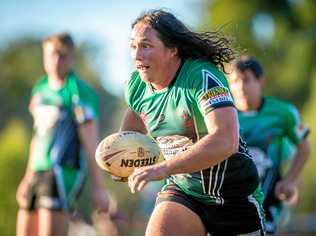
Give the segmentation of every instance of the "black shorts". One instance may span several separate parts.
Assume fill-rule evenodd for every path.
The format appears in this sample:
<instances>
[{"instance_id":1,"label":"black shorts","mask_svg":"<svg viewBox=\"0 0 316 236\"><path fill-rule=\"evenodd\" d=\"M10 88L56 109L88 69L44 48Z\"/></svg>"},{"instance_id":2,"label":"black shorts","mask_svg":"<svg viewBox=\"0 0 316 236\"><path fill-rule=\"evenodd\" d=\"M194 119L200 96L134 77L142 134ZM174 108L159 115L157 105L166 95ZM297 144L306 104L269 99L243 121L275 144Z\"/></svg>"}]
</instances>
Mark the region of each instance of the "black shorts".
<instances>
[{"instance_id":1,"label":"black shorts","mask_svg":"<svg viewBox=\"0 0 316 236\"><path fill-rule=\"evenodd\" d=\"M260 236L265 235L264 226L264 220L260 213L260 210L251 202L248 199L235 201L227 201L222 205L207 205L188 195L183 192L175 184L171 183L162 191L157 195L156 205L165 201L170 201L179 203L185 206L194 212L199 216L203 223L207 232L214 236L234 236L238 235L249 236Z\"/></svg>"},{"instance_id":2,"label":"black shorts","mask_svg":"<svg viewBox=\"0 0 316 236\"><path fill-rule=\"evenodd\" d=\"M72 201L76 199L81 191L83 186L84 178L80 179L81 183L78 182L73 184L76 189L72 189L75 191L70 191L66 189L61 190L57 183L56 176L52 170L47 171L42 171L36 172L29 186L28 191L26 195L27 201L27 206L24 208L29 211L40 208L44 208L54 210L60 210L67 211L71 210L71 205ZM67 194L62 194L61 191L65 192ZM62 184L66 185L65 183Z\"/></svg>"}]
</instances>

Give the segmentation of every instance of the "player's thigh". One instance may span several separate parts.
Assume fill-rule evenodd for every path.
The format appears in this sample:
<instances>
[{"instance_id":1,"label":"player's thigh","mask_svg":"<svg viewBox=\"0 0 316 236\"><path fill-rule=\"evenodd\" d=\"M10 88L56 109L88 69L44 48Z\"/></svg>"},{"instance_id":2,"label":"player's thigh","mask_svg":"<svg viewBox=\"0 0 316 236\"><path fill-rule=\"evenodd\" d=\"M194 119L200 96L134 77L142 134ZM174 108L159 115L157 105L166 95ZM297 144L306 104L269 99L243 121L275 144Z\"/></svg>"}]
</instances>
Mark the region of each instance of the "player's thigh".
<instances>
[{"instance_id":1,"label":"player's thigh","mask_svg":"<svg viewBox=\"0 0 316 236\"><path fill-rule=\"evenodd\" d=\"M30 210L23 209L19 209L17 217L16 230L16 235L19 236L38 235L38 215L36 210L28 211Z\"/></svg>"},{"instance_id":2,"label":"player's thigh","mask_svg":"<svg viewBox=\"0 0 316 236\"><path fill-rule=\"evenodd\" d=\"M67 235L68 230L69 218L69 213L65 212L61 210L52 210L44 208L40 208L38 211L39 219L39 235L43 236L54 235L62 236Z\"/></svg>"},{"instance_id":3,"label":"player's thigh","mask_svg":"<svg viewBox=\"0 0 316 236\"><path fill-rule=\"evenodd\" d=\"M176 202L165 201L158 204L155 208L150 218L146 231L146 236L168 236L172 235L191 236L206 236L206 231L202 222L199 216L191 210L185 206Z\"/></svg>"}]
</instances>

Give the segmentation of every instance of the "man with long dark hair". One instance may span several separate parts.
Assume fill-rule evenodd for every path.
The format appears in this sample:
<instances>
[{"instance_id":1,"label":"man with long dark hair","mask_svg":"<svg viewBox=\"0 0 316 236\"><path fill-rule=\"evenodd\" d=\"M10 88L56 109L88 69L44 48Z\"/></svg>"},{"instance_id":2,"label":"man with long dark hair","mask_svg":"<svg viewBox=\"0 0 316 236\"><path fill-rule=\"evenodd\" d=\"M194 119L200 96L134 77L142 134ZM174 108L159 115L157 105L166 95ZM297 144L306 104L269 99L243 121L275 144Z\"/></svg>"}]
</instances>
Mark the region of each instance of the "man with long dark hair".
<instances>
[{"instance_id":1,"label":"man with long dark hair","mask_svg":"<svg viewBox=\"0 0 316 236\"><path fill-rule=\"evenodd\" d=\"M260 190L257 170L247 151L245 144L239 137L239 129L236 110L223 71L224 64L234 58L234 53L230 46L229 40L217 33L208 32L202 33L192 32L171 13L161 10L153 10L143 14L133 23L130 41L131 53L137 70L132 75L126 86L126 100L129 106L122 123L121 130L133 130L148 134L155 138L163 151L165 161L152 166L136 169L127 181L132 192L139 191L150 181L166 179L166 184L157 196L156 205L146 229L146 235L205 235L209 233L213 235L264 235L261 201L262 194Z\"/></svg>"}]
</instances>

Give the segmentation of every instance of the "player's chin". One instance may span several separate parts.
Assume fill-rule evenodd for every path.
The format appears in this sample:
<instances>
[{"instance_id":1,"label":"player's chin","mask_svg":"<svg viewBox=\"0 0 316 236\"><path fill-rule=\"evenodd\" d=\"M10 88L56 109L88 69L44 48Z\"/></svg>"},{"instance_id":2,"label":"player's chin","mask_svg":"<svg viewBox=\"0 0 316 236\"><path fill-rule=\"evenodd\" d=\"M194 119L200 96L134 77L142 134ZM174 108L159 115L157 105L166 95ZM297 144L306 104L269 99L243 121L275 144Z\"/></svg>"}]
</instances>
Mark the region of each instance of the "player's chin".
<instances>
[{"instance_id":1,"label":"player's chin","mask_svg":"<svg viewBox=\"0 0 316 236\"><path fill-rule=\"evenodd\" d=\"M153 82L150 75L149 76L148 72L143 71L139 71L140 78L145 82L151 83L152 82Z\"/></svg>"}]
</instances>

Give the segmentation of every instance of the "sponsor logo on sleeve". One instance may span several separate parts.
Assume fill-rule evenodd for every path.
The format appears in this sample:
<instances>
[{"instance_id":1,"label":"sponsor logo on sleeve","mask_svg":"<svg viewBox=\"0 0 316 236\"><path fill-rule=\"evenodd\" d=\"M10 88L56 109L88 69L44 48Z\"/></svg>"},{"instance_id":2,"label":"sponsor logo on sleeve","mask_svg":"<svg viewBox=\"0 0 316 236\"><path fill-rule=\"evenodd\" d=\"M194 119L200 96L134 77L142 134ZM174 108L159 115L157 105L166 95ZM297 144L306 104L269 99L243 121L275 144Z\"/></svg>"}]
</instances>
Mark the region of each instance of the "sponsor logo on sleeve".
<instances>
[{"instance_id":1,"label":"sponsor logo on sleeve","mask_svg":"<svg viewBox=\"0 0 316 236\"><path fill-rule=\"evenodd\" d=\"M201 101L203 106L213 106L220 103L225 102L231 102L233 101L230 93L228 89L224 87L216 86L218 87L214 87L205 92L201 97Z\"/></svg>"}]
</instances>

